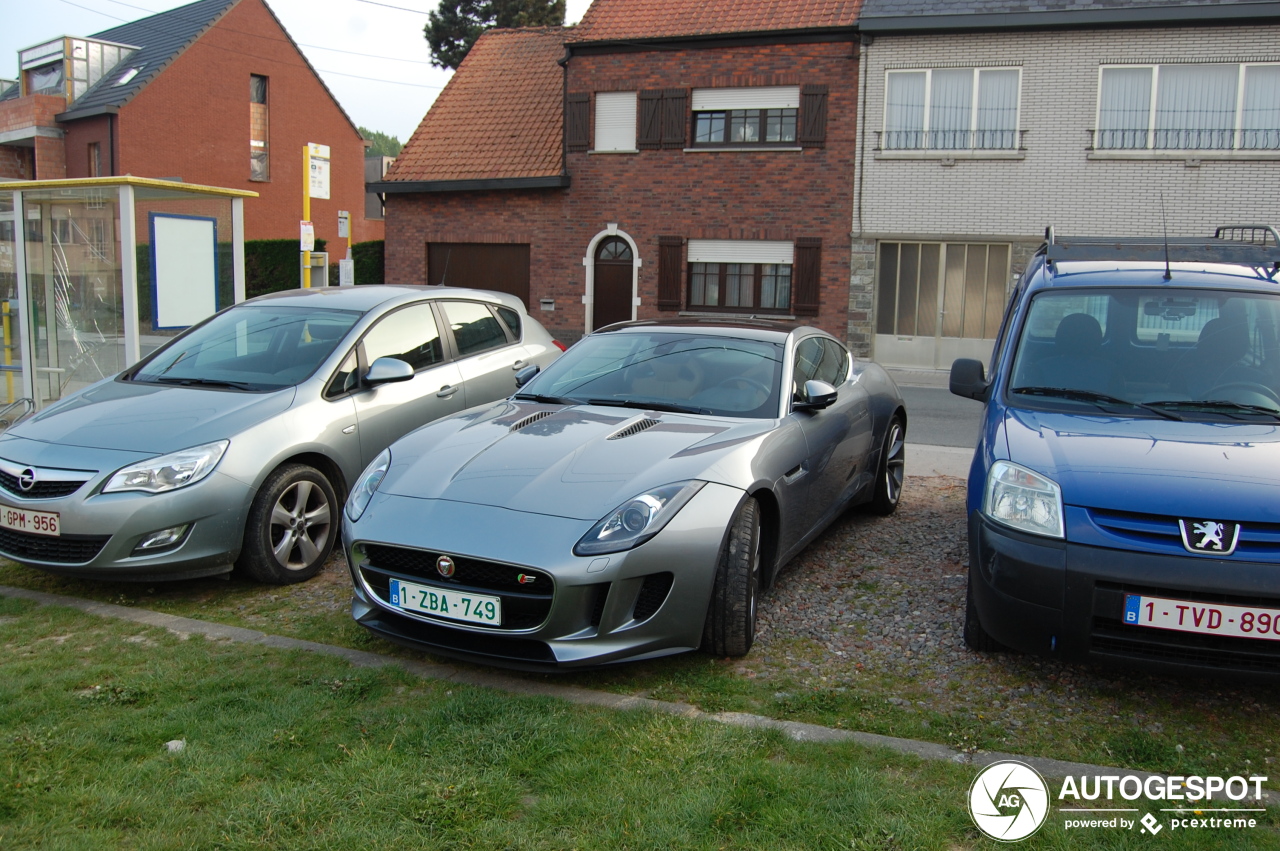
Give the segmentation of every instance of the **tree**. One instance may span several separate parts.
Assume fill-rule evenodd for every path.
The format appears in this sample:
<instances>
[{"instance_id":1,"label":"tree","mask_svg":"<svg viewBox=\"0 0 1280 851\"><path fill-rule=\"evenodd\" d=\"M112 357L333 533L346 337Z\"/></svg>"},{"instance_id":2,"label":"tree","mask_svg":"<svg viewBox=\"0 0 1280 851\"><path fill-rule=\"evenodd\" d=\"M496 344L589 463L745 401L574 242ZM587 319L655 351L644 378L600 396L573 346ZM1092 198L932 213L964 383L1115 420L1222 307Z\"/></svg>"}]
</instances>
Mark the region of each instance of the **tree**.
<instances>
[{"instance_id":1,"label":"tree","mask_svg":"<svg viewBox=\"0 0 1280 851\"><path fill-rule=\"evenodd\" d=\"M363 138L371 142L371 147L367 150L367 155L372 156L397 157L404 146L396 137L360 126L358 129Z\"/></svg>"},{"instance_id":2,"label":"tree","mask_svg":"<svg viewBox=\"0 0 1280 851\"><path fill-rule=\"evenodd\" d=\"M441 0L438 10L429 14L429 22L423 29L432 54L432 65L456 70L482 32L494 27L509 28L513 27L562 26L565 19L565 0Z\"/></svg>"}]
</instances>

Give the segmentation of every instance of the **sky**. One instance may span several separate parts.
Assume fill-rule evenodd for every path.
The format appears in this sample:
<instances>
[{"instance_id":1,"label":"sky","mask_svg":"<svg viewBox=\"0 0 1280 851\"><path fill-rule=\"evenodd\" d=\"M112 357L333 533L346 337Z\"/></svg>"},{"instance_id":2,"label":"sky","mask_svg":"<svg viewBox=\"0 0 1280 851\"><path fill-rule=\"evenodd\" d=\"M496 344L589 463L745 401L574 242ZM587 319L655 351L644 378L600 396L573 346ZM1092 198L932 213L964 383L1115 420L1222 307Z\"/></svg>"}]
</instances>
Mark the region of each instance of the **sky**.
<instances>
[{"instance_id":1,"label":"sky","mask_svg":"<svg viewBox=\"0 0 1280 851\"><path fill-rule=\"evenodd\" d=\"M452 73L430 66L430 55L423 33L428 11L437 8L437 0L301 0L265 0L356 124L407 140ZM0 79L17 79L17 51L66 35L85 36L185 4L191 0L0 0ZM578 22L591 0L567 0L567 23Z\"/></svg>"}]
</instances>

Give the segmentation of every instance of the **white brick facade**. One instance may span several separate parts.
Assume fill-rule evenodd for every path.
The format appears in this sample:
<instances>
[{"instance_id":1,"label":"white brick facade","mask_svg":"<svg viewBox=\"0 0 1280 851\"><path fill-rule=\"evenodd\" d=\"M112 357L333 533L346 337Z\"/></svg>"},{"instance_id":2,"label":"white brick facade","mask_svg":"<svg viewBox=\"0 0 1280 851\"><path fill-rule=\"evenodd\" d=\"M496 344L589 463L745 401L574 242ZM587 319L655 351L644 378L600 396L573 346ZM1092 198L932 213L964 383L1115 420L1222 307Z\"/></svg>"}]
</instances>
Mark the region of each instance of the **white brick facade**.
<instances>
[{"instance_id":1,"label":"white brick facade","mask_svg":"<svg viewBox=\"0 0 1280 851\"><path fill-rule=\"evenodd\" d=\"M880 36L862 46L855 210L850 336L864 351L874 335L874 277L875 255L866 250L880 240L915 239L1014 243L1015 273L1028 247L1041 240L1045 225L1053 224L1059 234L1157 236L1161 232L1160 193L1164 193L1169 235L1209 235L1219 223L1280 223L1280 151L1234 160L1229 152L1188 164L1186 157L1155 159L1163 154L1137 154L1138 159L1108 159L1088 151L1096 117L1100 65L1280 61L1280 25ZM878 153L876 132L883 129L886 70L894 69L1015 65L1021 69L1020 128L1025 149L1018 158L980 159L903 158L907 152Z\"/></svg>"}]
</instances>

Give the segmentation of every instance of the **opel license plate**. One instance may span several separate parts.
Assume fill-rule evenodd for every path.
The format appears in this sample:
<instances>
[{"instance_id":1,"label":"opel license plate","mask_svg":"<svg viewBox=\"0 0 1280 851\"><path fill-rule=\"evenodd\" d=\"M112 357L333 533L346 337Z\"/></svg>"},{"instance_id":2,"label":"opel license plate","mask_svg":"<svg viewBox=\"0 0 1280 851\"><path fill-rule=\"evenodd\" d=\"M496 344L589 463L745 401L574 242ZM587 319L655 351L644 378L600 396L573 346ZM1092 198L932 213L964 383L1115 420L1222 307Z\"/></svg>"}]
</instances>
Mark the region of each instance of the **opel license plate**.
<instances>
[{"instance_id":1,"label":"opel license plate","mask_svg":"<svg viewBox=\"0 0 1280 851\"><path fill-rule=\"evenodd\" d=\"M1280 609L1272 609L1215 604L1127 594L1125 598L1124 623L1132 625L1195 633L1273 640L1280 640Z\"/></svg>"},{"instance_id":2,"label":"opel license plate","mask_svg":"<svg viewBox=\"0 0 1280 851\"><path fill-rule=\"evenodd\" d=\"M0 527L10 530L52 537L60 536L59 513L33 511L0 505Z\"/></svg>"},{"instance_id":3,"label":"opel license plate","mask_svg":"<svg viewBox=\"0 0 1280 851\"><path fill-rule=\"evenodd\" d=\"M390 579L390 602L403 610L498 627L501 623L501 598L405 582L395 579Z\"/></svg>"}]
</instances>

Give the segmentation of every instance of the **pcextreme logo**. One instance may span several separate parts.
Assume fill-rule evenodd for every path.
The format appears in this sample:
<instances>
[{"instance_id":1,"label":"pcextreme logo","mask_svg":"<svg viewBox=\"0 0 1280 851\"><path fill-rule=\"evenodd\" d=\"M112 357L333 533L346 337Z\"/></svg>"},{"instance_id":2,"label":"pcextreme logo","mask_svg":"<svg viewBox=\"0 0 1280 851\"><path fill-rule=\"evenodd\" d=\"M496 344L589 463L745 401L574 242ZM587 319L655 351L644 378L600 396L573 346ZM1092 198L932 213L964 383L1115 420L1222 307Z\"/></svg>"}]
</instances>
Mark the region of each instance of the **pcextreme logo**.
<instances>
[{"instance_id":1,"label":"pcextreme logo","mask_svg":"<svg viewBox=\"0 0 1280 851\"><path fill-rule=\"evenodd\" d=\"M988 837L1003 842L1016 842L1031 836L1044 824L1049 812L1049 789L1043 777L1034 769L1023 763L1015 761L1002 761L991 764L979 772L970 789L968 802L971 815L977 827Z\"/></svg>"}]
</instances>

